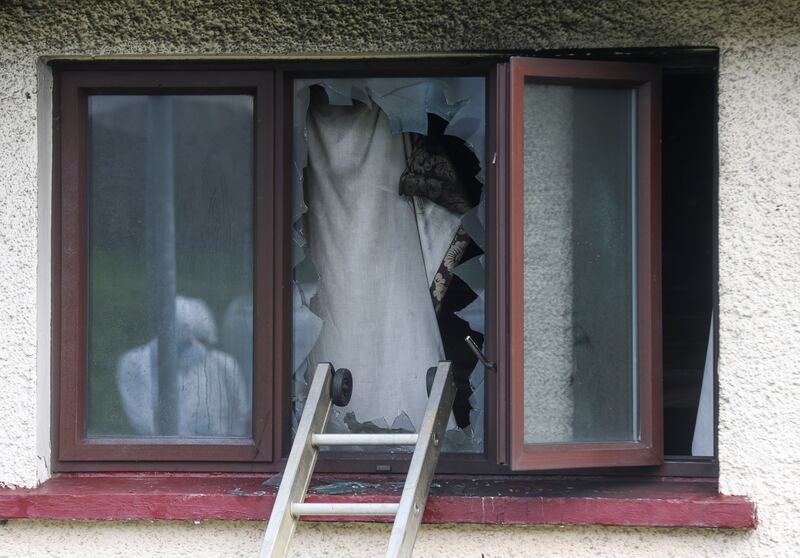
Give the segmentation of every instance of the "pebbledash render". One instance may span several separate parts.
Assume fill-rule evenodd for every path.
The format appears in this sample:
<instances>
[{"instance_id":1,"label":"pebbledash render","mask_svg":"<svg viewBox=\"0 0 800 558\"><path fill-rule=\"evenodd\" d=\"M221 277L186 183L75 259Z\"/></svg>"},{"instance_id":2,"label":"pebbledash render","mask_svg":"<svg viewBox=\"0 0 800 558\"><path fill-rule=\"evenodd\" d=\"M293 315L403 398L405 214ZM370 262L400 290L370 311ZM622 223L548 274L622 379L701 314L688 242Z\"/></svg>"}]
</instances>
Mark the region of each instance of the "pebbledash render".
<instances>
[{"instance_id":1,"label":"pebbledash render","mask_svg":"<svg viewBox=\"0 0 800 558\"><path fill-rule=\"evenodd\" d=\"M9 0L0 5L0 384L0 499L37 486L51 478L51 377L53 118L53 60L114 61L254 61L264 65L279 60L361 59L461 57L576 50L700 47L718 49L718 425L719 493L747 498L757 506L757 527L738 529L664 528L601 526L424 524L415 548L415 556L794 556L800 546L800 429L800 355L800 83L800 2L647 1L569 2L322 2L270 3L244 0L213 4L169 5L161 3L46 2ZM142 520L77 521L67 520L13 519L0 523L0 556L256 556L265 522L197 519L192 521ZM381 554L390 527L372 523L302 523L292 547L295 556L371 556Z\"/></svg>"}]
</instances>

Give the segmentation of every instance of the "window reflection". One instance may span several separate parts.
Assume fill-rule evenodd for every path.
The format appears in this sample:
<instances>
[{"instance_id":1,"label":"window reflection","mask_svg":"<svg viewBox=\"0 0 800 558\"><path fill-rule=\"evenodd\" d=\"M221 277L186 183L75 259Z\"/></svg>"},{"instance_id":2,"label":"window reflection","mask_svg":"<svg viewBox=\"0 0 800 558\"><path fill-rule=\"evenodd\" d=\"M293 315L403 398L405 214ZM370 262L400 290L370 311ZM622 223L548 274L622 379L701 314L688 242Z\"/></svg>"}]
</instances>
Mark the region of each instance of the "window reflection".
<instances>
[{"instance_id":1,"label":"window reflection","mask_svg":"<svg viewBox=\"0 0 800 558\"><path fill-rule=\"evenodd\" d=\"M526 444L638 440L638 430L635 263L635 94L633 89L543 84L527 83L524 90L525 116L524 146L525 260L525 330L525 440Z\"/></svg>"},{"instance_id":2,"label":"window reflection","mask_svg":"<svg viewBox=\"0 0 800 558\"><path fill-rule=\"evenodd\" d=\"M208 305L201 300L178 296L175 302L175 371L159 370L159 338L155 337L146 344L127 351L119 359L116 369L117 386L122 400L124 411L136 434L150 436L162 433L158 417L159 399L159 373L174 374L177 406L177 427L173 434L183 436L246 436L249 430L249 404L244 374L232 355L213 348L218 341L216 324Z\"/></svg>"},{"instance_id":3,"label":"window reflection","mask_svg":"<svg viewBox=\"0 0 800 558\"><path fill-rule=\"evenodd\" d=\"M252 407L253 99L247 95L95 95L88 98L87 159L88 239L88 390L87 423L89 436L250 436Z\"/></svg>"}]
</instances>

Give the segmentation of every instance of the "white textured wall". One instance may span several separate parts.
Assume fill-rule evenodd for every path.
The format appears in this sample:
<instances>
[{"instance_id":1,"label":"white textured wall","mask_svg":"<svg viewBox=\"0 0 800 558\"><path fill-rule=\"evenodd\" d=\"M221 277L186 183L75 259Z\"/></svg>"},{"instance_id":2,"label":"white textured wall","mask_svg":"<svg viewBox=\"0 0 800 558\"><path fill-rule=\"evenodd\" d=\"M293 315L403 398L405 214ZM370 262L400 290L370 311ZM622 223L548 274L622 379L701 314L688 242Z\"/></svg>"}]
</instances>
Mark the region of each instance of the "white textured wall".
<instances>
[{"instance_id":1,"label":"white textured wall","mask_svg":"<svg viewBox=\"0 0 800 558\"><path fill-rule=\"evenodd\" d=\"M453 558L615 558L712 557L753 556L754 536L743 532L706 532L702 530L626 529L607 527L586 528L467 526L424 526L415 546L414 558L448 557ZM255 558L262 533L261 525L226 522L211 522L199 524L167 522L100 523L96 522L45 522L16 521L8 523L0 537L0 557L18 557L142 558L187 557L220 558L242 557ZM294 541L290 557L371 558L383 556L389 535L389 525L351 524L302 524ZM774 551L765 551L762 556L796 556L787 546L782 553L775 544Z\"/></svg>"},{"instance_id":2,"label":"white textured wall","mask_svg":"<svg viewBox=\"0 0 800 558\"><path fill-rule=\"evenodd\" d=\"M32 485L37 479L37 346L38 341L37 326L37 217L38 197L37 166L37 67L35 58L10 58L0 51L0 386L0 483Z\"/></svg>"},{"instance_id":3,"label":"white textured wall","mask_svg":"<svg viewBox=\"0 0 800 558\"><path fill-rule=\"evenodd\" d=\"M381 7L379 0L308 5L232 0L219 12L206 7L174 12L156 2L57 2L7 0L0 5L0 386L0 481L12 485L35 485L41 456L46 454L48 323L46 301L36 293L47 291L47 149L37 149L37 107L47 90L37 90L37 62L40 56L74 54L275 54L291 52L402 51L628 46L713 45L721 47L720 92L720 428L721 488L726 493L750 495L759 507L760 527L752 532L586 528L525 528L425 527L418 545L418 556L716 556L795 556L800 543L800 285L800 5L796 1L659 2L612 0L579 4L567 1L494 3L482 1L443 4L404 1ZM0 556L254 556L262 526L240 523L56 523L13 521L0 527ZM297 541L305 556L372 556L370 544L385 541L384 527L304 526ZM49 127L46 116L38 137Z\"/></svg>"}]
</instances>

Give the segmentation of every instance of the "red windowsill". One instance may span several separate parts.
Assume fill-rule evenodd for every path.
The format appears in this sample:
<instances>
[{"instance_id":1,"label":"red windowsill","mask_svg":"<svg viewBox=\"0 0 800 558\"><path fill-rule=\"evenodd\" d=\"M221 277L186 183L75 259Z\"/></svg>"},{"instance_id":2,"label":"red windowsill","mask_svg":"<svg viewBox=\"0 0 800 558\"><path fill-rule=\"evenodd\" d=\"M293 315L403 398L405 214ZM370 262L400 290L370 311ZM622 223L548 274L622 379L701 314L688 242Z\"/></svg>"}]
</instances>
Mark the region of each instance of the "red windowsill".
<instances>
[{"instance_id":1,"label":"red windowsill","mask_svg":"<svg viewBox=\"0 0 800 558\"><path fill-rule=\"evenodd\" d=\"M653 527L753 528L757 525L755 504L746 497L719 495L714 481L687 479L662 479L649 481L638 479L484 477L480 478L436 477L423 519L427 523L513 524L538 525L603 525ZM260 475L158 474L60 474L34 489L0 489L0 519L109 520L267 520L278 488ZM356 477L323 475L314 478L307 501L336 501L367 502L398 501L403 478L385 477ZM362 518L357 520L391 521L391 518ZM344 519L327 517L319 520L340 520Z\"/></svg>"}]
</instances>

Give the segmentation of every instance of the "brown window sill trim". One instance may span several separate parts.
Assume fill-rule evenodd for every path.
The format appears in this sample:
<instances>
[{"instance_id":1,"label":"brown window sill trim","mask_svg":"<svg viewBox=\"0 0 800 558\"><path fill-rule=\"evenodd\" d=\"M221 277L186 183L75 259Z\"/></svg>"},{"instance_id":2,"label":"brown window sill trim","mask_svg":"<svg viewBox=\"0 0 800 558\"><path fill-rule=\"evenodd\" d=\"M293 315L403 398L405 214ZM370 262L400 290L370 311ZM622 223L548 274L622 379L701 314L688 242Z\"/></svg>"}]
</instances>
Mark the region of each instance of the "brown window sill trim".
<instances>
[{"instance_id":1,"label":"brown window sill trim","mask_svg":"<svg viewBox=\"0 0 800 558\"><path fill-rule=\"evenodd\" d=\"M718 494L716 482L704 479L549 478L545 477L464 477L442 476L436 478L423 518L425 523L450 523L524 525L603 525L649 527L755 528L757 524L755 504L746 497ZM276 479L266 480L263 474L155 474L60 474L34 489L0 489L0 519L107 520L265 520L269 517L277 487ZM363 502L399 501L403 477L321 475L314 478L307 501L340 501ZM360 518L359 521L391 521L391 518ZM326 517L319 520L342 520L346 518Z\"/></svg>"}]
</instances>

